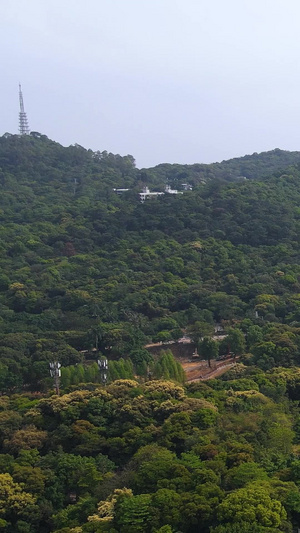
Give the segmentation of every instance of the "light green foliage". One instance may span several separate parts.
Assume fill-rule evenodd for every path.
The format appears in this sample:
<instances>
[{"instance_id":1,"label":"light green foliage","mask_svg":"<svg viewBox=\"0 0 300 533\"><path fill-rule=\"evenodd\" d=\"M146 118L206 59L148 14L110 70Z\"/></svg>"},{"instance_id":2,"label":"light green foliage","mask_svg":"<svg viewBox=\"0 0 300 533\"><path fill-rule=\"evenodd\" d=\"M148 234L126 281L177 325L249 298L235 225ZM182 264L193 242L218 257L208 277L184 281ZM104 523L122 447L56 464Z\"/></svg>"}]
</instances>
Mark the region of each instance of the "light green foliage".
<instances>
[{"instance_id":1,"label":"light green foliage","mask_svg":"<svg viewBox=\"0 0 300 533\"><path fill-rule=\"evenodd\" d=\"M164 525L166 526L163 526L154 532L155 533L173 533L173 529L168 525Z\"/></svg>"},{"instance_id":2,"label":"light green foliage","mask_svg":"<svg viewBox=\"0 0 300 533\"><path fill-rule=\"evenodd\" d=\"M239 523L252 523L267 527L279 528L282 520L286 519L286 512L280 501L271 498L270 493L266 488L253 484L229 494L219 506L217 510L217 514L218 520L222 522Z\"/></svg>"},{"instance_id":3,"label":"light green foliage","mask_svg":"<svg viewBox=\"0 0 300 533\"><path fill-rule=\"evenodd\" d=\"M134 375L133 366L132 362L129 360L125 360L122 358L117 361L109 361L108 372L108 376L110 381L112 381L120 379L133 379Z\"/></svg>"},{"instance_id":4,"label":"light green foliage","mask_svg":"<svg viewBox=\"0 0 300 533\"><path fill-rule=\"evenodd\" d=\"M268 479L268 475L258 464L254 463L247 462L240 465L231 469L225 479L226 488L230 490L240 488L252 481L257 480L264 480Z\"/></svg>"},{"instance_id":5,"label":"light green foliage","mask_svg":"<svg viewBox=\"0 0 300 533\"><path fill-rule=\"evenodd\" d=\"M24 518L34 516L37 510L36 503L36 499L33 495L22 490L22 486L19 484L14 482L12 477L8 474L0 474L0 513L2 520L6 519L15 521L17 517Z\"/></svg>"},{"instance_id":6,"label":"light green foliage","mask_svg":"<svg viewBox=\"0 0 300 533\"><path fill-rule=\"evenodd\" d=\"M291 461L292 445L291 415L283 413L282 406L259 392L260 386L265 386L264 374L248 368L240 381L242 391L238 389L239 379L196 383L186 388L173 382L151 380L141 384L133 380L115 380L104 389L100 385L93 390L78 390L59 397L55 396L32 402L24 397L3 398L1 404L4 428L13 443L24 434L24 446L15 457L4 453L0 470L9 469L9 473L1 473L11 490L27 502L20 515L3 503L3 519L12 524L16 531L26 530L24 521L30 524L30 533L76 530L87 533L137 531L151 533L165 527L167 531L189 533L191 527L208 532L210 528L227 531L237 524L247 533L249 522L254 521L261 532L283 527L290 528L300 508L300 495L298 487L297 461ZM45 444L40 451L25 446L48 426ZM287 370L268 374L269 383L290 379L293 372ZM29 414L35 418L38 428L22 427ZM237 410L235 403L227 403L230 398L239 399L247 408ZM15 409L20 409L20 418L15 420ZM50 518L54 528L48 526ZM257 390L249 389L254 384Z\"/></svg>"},{"instance_id":7,"label":"light green foliage","mask_svg":"<svg viewBox=\"0 0 300 533\"><path fill-rule=\"evenodd\" d=\"M174 380L182 384L185 380L185 375L183 369L181 365L174 357L171 350L161 351L160 355L155 362L153 366L153 376L157 379L161 378L164 379L169 379Z\"/></svg>"}]
</instances>

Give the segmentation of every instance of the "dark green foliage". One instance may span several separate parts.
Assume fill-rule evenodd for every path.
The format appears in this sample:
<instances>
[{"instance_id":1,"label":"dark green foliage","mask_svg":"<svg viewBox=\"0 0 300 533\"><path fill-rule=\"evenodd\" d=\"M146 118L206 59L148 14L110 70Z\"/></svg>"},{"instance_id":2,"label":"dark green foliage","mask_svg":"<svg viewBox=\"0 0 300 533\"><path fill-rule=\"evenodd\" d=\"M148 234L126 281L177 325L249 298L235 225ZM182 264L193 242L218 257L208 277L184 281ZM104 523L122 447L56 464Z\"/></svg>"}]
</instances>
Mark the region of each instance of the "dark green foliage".
<instances>
[{"instance_id":1,"label":"dark green foliage","mask_svg":"<svg viewBox=\"0 0 300 533\"><path fill-rule=\"evenodd\" d=\"M66 366L82 363L84 359L95 361L94 348L113 360L130 357L139 375L146 376L146 367L152 360L143 347L148 341L169 342L178 339L186 328L197 342L213 333L214 322L245 320L246 342L258 365L264 369L277 365L289 366L299 361L299 342L291 335L277 335L275 350L259 344L266 341L264 332L258 330L267 323L298 325L299 259L299 168L291 166L285 175L278 170L299 162L299 153L289 153L278 150L212 165L179 166L161 165L148 171L135 169L133 157L89 151L77 145L65 148L38 133L27 137L5 136L0 139L1 193L0 217L4 223L1 232L0 323L0 388L2 392L14 392L26 388L43 391L50 387L46 366L53 357ZM153 186L164 186L166 182L179 187L178 180L196 185L195 190L179 196L166 195L157 200L140 205L137 194L143 182ZM239 327L229 331L231 350L237 356L245 350ZM130 192L120 196L112 190L118 187L131 188ZM129 375L130 369L124 370L121 363L121 370L111 369L115 375ZM97 381L92 369L83 380ZM74 385L83 379L83 372L73 378ZM249 180L234 180L239 176L246 176Z\"/></svg>"},{"instance_id":2,"label":"dark green foliage","mask_svg":"<svg viewBox=\"0 0 300 533\"><path fill-rule=\"evenodd\" d=\"M202 357L208 361L209 366L211 366L211 360L216 358L218 355L219 351L219 347L217 342L210 338L206 337L204 337L198 344L199 353Z\"/></svg>"}]
</instances>

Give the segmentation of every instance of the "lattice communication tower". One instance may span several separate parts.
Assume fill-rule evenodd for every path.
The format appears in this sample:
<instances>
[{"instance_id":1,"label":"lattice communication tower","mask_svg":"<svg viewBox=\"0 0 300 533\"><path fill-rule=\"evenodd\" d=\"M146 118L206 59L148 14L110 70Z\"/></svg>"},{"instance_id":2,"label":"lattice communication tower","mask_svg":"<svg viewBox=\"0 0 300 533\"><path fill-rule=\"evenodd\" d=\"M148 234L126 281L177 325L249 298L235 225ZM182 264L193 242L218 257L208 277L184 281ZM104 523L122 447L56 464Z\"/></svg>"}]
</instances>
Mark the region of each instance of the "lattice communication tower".
<instances>
[{"instance_id":1,"label":"lattice communication tower","mask_svg":"<svg viewBox=\"0 0 300 533\"><path fill-rule=\"evenodd\" d=\"M19 120L19 131L20 135L27 135L30 133L27 115L24 109L23 95L22 94L21 86L19 83L19 101L20 105Z\"/></svg>"}]
</instances>

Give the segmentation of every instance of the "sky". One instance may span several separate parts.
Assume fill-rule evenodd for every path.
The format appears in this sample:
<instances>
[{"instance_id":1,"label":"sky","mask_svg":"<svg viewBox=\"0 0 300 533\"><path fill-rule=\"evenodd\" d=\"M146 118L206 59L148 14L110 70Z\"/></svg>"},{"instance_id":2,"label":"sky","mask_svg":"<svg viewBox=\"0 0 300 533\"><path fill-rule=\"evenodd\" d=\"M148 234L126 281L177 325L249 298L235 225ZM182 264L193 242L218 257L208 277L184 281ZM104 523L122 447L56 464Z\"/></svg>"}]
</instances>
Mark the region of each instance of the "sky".
<instances>
[{"instance_id":1,"label":"sky","mask_svg":"<svg viewBox=\"0 0 300 533\"><path fill-rule=\"evenodd\" d=\"M0 136L6 132L18 133L18 83L22 84L25 108L31 131L37 131L66 146L76 143L93 150L133 155L139 168L165 163L208 163L273 149L300 150L300 0L10 0L0 2L0 50L1 72L0 95Z\"/></svg>"}]
</instances>

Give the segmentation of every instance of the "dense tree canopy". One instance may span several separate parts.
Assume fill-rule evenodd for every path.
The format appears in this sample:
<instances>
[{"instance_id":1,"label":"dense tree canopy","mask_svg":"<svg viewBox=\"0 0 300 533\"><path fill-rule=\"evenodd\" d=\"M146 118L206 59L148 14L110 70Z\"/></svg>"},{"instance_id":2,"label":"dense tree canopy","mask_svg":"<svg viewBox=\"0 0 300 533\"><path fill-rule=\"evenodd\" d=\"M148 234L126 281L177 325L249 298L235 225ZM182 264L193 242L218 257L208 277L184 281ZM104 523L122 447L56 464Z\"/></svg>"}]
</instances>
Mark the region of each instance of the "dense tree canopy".
<instances>
[{"instance_id":1,"label":"dense tree canopy","mask_svg":"<svg viewBox=\"0 0 300 533\"><path fill-rule=\"evenodd\" d=\"M0 202L1 231L0 288L0 387L3 392L16 391L26 388L43 391L49 387L47 371L49 361L58 358L65 368L85 361L83 350L95 349L112 359L131 358L137 372L146 376L149 358L142 347L148 342L166 342L178 339L187 330L197 342L212 333L216 321L238 329L243 318L250 321L244 332L256 327L265 329L273 322L272 340L251 343L253 359L263 368L297 363L299 355L297 326L300 322L298 308L299 278L299 153L276 150L213 165L175 166L159 166L148 171L135 169L134 158L87 150L78 145L66 148L35 132L29 136L3 136L0 140L0 180L2 191ZM145 184L154 187L179 186L182 181L192 183L195 189L180 195L168 195L140 204L137 194ZM132 376L132 368L122 369L112 368L113 375L121 377ZM65 383L75 384L82 380L70 369ZM231 333L231 344L237 343L239 331ZM129 188L128 192L118 195L113 188ZM275 329L281 324L293 329L278 329L275 340ZM94 382L93 371L84 369ZM242 175L248 180L237 180Z\"/></svg>"},{"instance_id":2,"label":"dense tree canopy","mask_svg":"<svg viewBox=\"0 0 300 533\"><path fill-rule=\"evenodd\" d=\"M133 157L87 150L77 145L66 148L35 132L28 136L3 136L0 140L0 268L0 529L8 533L166 533L289 532L300 526L300 373L300 243L300 153L277 150L211 165L160 165L152 169L136 169ZM189 334L201 356L208 361L231 354L237 363L222 378L186 384L183 368L169 349L183 334ZM137 196L143 185L162 191L166 185L180 189L183 195L167 194L142 204ZM48 362L61 362L61 396L53 395ZM154 357L144 346L161 342L163 350ZM224 333L222 341L212 337L217 325ZM183 183L192 185L193 190L184 191ZM102 363L108 359L108 371L104 373ZM130 189L118 195L116 188Z\"/></svg>"},{"instance_id":3,"label":"dense tree canopy","mask_svg":"<svg viewBox=\"0 0 300 533\"><path fill-rule=\"evenodd\" d=\"M183 386L170 381L149 381L142 384L134 380L116 380L105 388L99 385L91 391L87 386L68 394L37 399L33 394L2 396L0 418L0 511L3 529L9 533L26 531L43 533L73 531L79 532L130 531L154 533L162 528L189 533L229 530L238 526L244 531L252 524L260 531L290 531L291 524L299 526L300 498L300 472L298 455L299 425L292 384L300 380L299 371L294 369L278 369L265 373L261 370L239 364L238 369L227 373L223 379Z\"/></svg>"}]
</instances>

